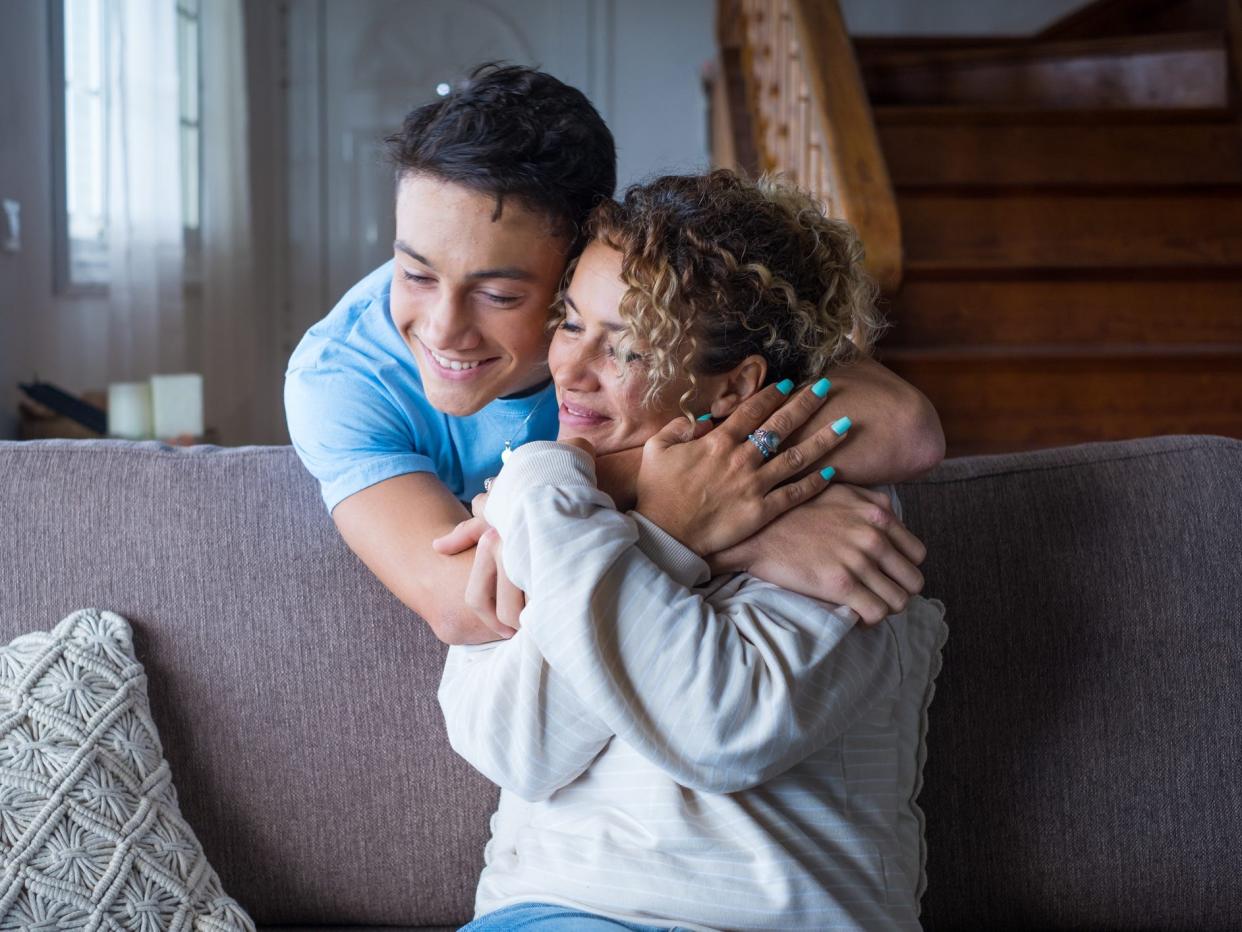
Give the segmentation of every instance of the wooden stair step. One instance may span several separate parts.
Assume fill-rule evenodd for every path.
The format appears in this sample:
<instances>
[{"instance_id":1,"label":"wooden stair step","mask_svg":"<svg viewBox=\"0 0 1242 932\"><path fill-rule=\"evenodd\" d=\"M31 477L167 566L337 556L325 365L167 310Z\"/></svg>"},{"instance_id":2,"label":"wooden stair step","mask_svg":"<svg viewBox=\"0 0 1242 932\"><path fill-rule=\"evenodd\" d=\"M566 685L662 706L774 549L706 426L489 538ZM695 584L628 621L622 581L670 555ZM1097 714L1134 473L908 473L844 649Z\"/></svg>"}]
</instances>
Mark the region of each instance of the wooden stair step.
<instances>
[{"instance_id":1,"label":"wooden stair step","mask_svg":"<svg viewBox=\"0 0 1242 932\"><path fill-rule=\"evenodd\" d=\"M1065 15L1039 32L1039 38L1061 40L1107 36L1133 35L1224 28L1227 14L1224 3L1214 0L1094 0Z\"/></svg>"},{"instance_id":2,"label":"wooden stair step","mask_svg":"<svg viewBox=\"0 0 1242 932\"><path fill-rule=\"evenodd\" d=\"M860 55L860 67L872 104L1021 104L1053 108L1110 107L1222 107L1228 105L1228 66L1223 33L1210 32L1007 45Z\"/></svg>"},{"instance_id":3,"label":"wooden stair step","mask_svg":"<svg viewBox=\"0 0 1242 932\"><path fill-rule=\"evenodd\" d=\"M882 363L925 393L940 413L949 456L1023 450L1085 442L1182 433L1204 433L1242 438L1242 353L1205 351L1178 355L1115 355L1081 352L1072 356L992 354L951 352L885 351L876 354Z\"/></svg>"},{"instance_id":4,"label":"wooden stair step","mask_svg":"<svg viewBox=\"0 0 1242 932\"><path fill-rule=\"evenodd\" d=\"M854 38L853 43L860 66L864 68L882 68L988 65L1047 60L1068 60L1133 57L1168 52L1220 50L1222 42L1222 28L1203 29L1065 39L1031 37L875 36Z\"/></svg>"},{"instance_id":5,"label":"wooden stair step","mask_svg":"<svg viewBox=\"0 0 1242 932\"><path fill-rule=\"evenodd\" d=\"M984 188L974 193L898 193L907 273L912 279L925 272L1062 269L1126 269L1130 268L1215 269L1242 267L1242 188L1202 189L1202 193L1116 196L1067 193L996 193Z\"/></svg>"},{"instance_id":6,"label":"wooden stair step","mask_svg":"<svg viewBox=\"0 0 1242 932\"><path fill-rule=\"evenodd\" d=\"M1089 107L1063 109L1021 105L896 105L891 104L872 107L877 123L891 124L902 123L932 124L937 123L1019 125L1043 124L1061 126L1106 124L1119 126L1152 123L1182 123L1227 122L1235 116L1229 107L1156 107L1134 108Z\"/></svg>"},{"instance_id":7,"label":"wooden stair step","mask_svg":"<svg viewBox=\"0 0 1242 932\"><path fill-rule=\"evenodd\" d=\"M852 44L860 67L905 56L930 53L943 54L952 51L968 52L985 50L1020 49L1030 46L1033 40L1027 36L999 36L977 35L956 36L878 35L861 35L852 37Z\"/></svg>"},{"instance_id":8,"label":"wooden stair step","mask_svg":"<svg viewBox=\"0 0 1242 932\"><path fill-rule=\"evenodd\" d=\"M1156 117L1118 119L1094 112L1089 119L1052 120L1016 118L1012 110L1007 118L946 120L940 110L921 121L915 108L902 108L901 114L891 115L883 107L876 110L877 126L891 179L896 186L965 185L1201 185L1242 184L1242 134L1228 110L1196 108L1177 115L1161 109ZM1111 112L1128 116L1146 112L1122 110Z\"/></svg>"},{"instance_id":9,"label":"wooden stair step","mask_svg":"<svg viewBox=\"0 0 1242 932\"><path fill-rule=\"evenodd\" d=\"M1070 345L1088 343L1165 345L1242 342L1242 274L1230 278L1195 277L1185 280L1104 279L1100 280L910 280L881 307L894 325L883 339L888 348L948 345Z\"/></svg>"}]
</instances>

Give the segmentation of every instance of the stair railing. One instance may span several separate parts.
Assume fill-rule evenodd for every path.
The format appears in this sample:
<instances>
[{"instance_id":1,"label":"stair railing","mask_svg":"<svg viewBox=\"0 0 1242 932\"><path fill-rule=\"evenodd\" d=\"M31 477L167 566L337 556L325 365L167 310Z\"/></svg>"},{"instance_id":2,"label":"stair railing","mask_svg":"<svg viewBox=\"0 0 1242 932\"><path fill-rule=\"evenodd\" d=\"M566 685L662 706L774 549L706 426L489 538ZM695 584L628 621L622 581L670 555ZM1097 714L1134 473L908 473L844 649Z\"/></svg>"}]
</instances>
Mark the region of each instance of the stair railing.
<instances>
[{"instance_id":1,"label":"stair railing","mask_svg":"<svg viewBox=\"0 0 1242 932\"><path fill-rule=\"evenodd\" d=\"M868 269L886 293L898 290L902 269L901 234L896 202L858 65L836 0L718 0L718 33L726 68L730 57L739 62L748 116L756 142L755 166L759 171L778 172L818 197L830 215L848 220L860 234L866 250Z\"/></svg>"}]
</instances>

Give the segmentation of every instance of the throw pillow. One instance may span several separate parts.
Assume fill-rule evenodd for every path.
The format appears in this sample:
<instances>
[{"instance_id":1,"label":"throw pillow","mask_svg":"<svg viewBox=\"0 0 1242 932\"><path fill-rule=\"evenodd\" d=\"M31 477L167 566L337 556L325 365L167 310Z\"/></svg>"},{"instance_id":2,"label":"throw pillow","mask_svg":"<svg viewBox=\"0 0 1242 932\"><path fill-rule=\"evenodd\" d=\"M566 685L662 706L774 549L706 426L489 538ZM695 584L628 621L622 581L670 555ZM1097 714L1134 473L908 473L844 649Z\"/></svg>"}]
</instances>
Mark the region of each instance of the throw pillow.
<instances>
[{"instance_id":1,"label":"throw pillow","mask_svg":"<svg viewBox=\"0 0 1242 932\"><path fill-rule=\"evenodd\" d=\"M124 618L107 610L83 609L64 618L52 631L22 635L0 650L0 930L141 930L145 932L229 932L255 929L249 917L223 890L193 831L182 817L156 728L150 716L145 674L134 653L131 628Z\"/></svg>"}]
</instances>

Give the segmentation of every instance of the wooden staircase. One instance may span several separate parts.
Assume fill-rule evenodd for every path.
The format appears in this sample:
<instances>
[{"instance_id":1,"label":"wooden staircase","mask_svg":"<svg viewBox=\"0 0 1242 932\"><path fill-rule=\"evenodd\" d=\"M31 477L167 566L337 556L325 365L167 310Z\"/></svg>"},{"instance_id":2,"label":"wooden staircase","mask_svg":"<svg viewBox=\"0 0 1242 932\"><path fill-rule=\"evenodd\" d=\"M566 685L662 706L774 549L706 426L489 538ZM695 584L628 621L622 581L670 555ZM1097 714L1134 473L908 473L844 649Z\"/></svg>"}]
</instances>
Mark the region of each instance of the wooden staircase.
<instances>
[{"instance_id":1,"label":"wooden staircase","mask_svg":"<svg viewBox=\"0 0 1242 932\"><path fill-rule=\"evenodd\" d=\"M1146 33L1144 16L1168 23L1176 3L1129 3L1107 0L1029 40L858 40L853 46L900 219L901 284L887 293L885 310L894 326L876 355L928 395L941 413L950 455L1017 450L1088 441L1174 433L1211 433L1242 437L1242 125L1238 118L1237 64L1223 4L1182 4L1194 29ZM1133 35L1083 37L1083 28L1108 29L1107 8L1128 12L1123 27Z\"/></svg>"}]
</instances>

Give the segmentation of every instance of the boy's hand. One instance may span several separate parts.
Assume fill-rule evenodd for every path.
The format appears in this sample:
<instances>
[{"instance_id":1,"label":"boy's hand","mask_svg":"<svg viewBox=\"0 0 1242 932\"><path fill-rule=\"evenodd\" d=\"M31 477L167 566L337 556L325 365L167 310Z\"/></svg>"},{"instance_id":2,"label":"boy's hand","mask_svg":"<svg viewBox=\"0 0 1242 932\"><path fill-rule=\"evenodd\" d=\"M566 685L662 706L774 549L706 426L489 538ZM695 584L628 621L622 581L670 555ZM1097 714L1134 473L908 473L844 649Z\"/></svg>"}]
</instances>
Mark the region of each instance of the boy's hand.
<instances>
[{"instance_id":1,"label":"boy's hand","mask_svg":"<svg viewBox=\"0 0 1242 932\"><path fill-rule=\"evenodd\" d=\"M788 511L751 538L726 551L710 556L708 562L714 572L745 571L774 584L823 601L844 605L856 612L865 624L873 624L906 608L910 598L922 591L925 579L916 567L924 561L927 549L898 519L886 494L846 484L834 484L802 507Z\"/></svg>"},{"instance_id":2,"label":"boy's hand","mask_svg":"<svg viewBox=\"0 0 1242 932\"><path fill-rule=\"evenodd\" d=\"M526 601L524 592L510 581L503 567L501 540L498 533L482 517L487 495L483 492L472 501L472 510L475 516L460 523L448 534L434 540L432 546L440 554L451 555L475 548L475 554L464 597L465 603L487 627L501 638L511 638L520 626L519 617Z\"/></svg>"}]
</instances>

